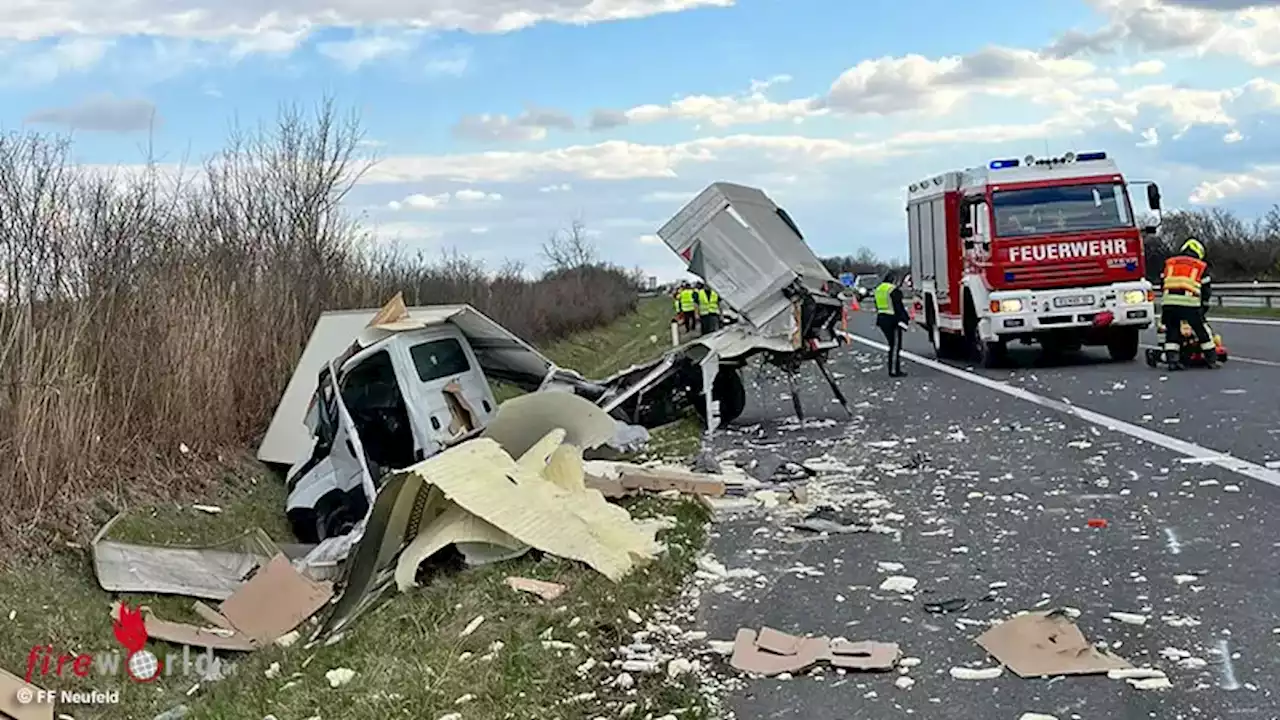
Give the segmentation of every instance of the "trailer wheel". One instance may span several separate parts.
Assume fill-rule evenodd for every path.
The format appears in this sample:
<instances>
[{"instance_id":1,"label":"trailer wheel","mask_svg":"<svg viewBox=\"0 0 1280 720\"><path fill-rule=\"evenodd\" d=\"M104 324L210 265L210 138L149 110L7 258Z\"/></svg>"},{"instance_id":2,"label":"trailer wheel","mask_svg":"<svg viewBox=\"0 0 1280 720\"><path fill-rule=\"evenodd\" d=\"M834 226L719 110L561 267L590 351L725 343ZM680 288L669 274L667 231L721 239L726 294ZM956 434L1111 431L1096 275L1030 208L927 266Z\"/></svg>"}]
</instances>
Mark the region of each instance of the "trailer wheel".
<instances>
[{"instance_id":1,"label":"trailer wheel","mask_svg":"<svg viewBox=\"0 0 1280 720\"><path fill-rule=\"evenodd\" d=\"M1107 346L1111 359L1116 362L1128 362L1133 360L1137 357L1140 347L1140 334L1137 328L1125 328L1116 330L1110 339Z\"/></svg>"},{"instance_id":2,"label":"trailer wheel","mask_svg":"<svg viewBox=\"0 0 1280 720\"><path fill-rule=\"evenodd\" d=\"M720 403L720 424L728 424L737 419L745 409L746 399L745 387L738 369L722 367L719 371L712 387L712 398ZM699 391L693 408L705 425L706 417L705 396Z\"/></svg>"}]
</instances>

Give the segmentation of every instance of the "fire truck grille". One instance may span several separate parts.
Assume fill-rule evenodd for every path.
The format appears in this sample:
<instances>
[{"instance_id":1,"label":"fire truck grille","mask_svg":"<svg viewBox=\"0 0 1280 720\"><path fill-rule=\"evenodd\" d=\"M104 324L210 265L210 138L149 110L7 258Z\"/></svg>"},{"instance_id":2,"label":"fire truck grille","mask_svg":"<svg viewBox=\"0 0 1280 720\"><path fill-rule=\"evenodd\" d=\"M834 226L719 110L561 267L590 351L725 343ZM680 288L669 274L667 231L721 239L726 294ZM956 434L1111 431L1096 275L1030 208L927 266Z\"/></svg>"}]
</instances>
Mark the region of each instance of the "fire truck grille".
<instances>
[{"instance_id":1,"label":"fire truck grille","mask_svg":"<svg viewBox=\"0 0 1280 720\"><path fill-rule=\"evenodd\" d=\"M1004 267L1004 278L1006 282L1015 283L1020 286L1031 286L1057 284L1066 281L1083 284L1102 282L1106 280L1106 271L1097 261L1074 261L1036 265L1009 265Z\"/></svg>"}]
</instances>

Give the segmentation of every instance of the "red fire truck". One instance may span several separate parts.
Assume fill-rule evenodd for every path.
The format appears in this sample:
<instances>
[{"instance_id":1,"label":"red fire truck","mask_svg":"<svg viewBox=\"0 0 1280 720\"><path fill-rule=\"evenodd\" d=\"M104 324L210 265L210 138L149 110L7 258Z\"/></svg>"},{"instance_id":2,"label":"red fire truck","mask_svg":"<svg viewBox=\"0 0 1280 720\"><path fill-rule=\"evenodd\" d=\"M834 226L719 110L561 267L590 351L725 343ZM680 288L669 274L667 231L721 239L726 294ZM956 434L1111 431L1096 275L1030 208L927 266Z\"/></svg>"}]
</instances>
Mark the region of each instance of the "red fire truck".
<instances>
[{"instance_id":1,"label":"red fire truck","mask_svg":"<svg viewBox=\"0 0 1280 720\"><path fill-rule=\"evenodd\" d=\"M1143 236L1156 228L1138 228L1126 181L1115 163L1101 151L1050 158L995 160L985 167L949 172L909 185L907 208L911 270L917 289L915 320L927 330L938 358L967 359L988 368L999 365L1010 342L1037 343L1048 352L1072 351L1084 345L1105 345L1114 361L1130 361L1138 355L1140 332L1155 322L1153 287L1145 278ZM1158 186L1147 183L1147 204L1156 212L1161 206Z\"/></svg>"}]
</instances>

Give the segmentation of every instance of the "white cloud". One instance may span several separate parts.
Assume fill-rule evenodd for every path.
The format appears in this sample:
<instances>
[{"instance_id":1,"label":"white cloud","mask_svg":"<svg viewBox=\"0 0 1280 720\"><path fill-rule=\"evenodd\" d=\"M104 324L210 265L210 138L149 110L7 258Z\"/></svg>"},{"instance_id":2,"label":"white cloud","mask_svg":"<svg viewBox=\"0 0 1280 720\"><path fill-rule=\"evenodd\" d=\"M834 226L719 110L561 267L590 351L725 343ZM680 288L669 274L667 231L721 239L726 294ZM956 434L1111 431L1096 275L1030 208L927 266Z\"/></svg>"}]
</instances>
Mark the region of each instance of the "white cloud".
<instances>
[{"instance_id":1,"label":"white cloud","mask_svg":"<svg viewBox=\"0 0 1280 720\"><path fill-rule=\"evenodd\" d=\"M502 200L502 195L497 193L490 193L468 188L451 193L441 193L433 195L413 194L406 197L401 200L388 202L387 207L393 211L408 210L438 210L446 207L455 202L468 203L497 202Z\"/></svg>"},{"instance_id":2,"label":"white cloud","mask_svg":"<svg viewBox=\"0 0 1280 720\"><path fill-rule=\"evenodd\" d=\"M694 198L698 191L694 190L691 191L659 191L647 193L641 197L641 202L672 203L676 203L683 204Z\"/></svg>"},{"instance_id":3,"label":"white cloud","mask_svg":"<svg viewBox=\"0 0 1280 720\"><path fill-rule=\"evenodd\" d=\"M800 123L807 118L825 115L833 111L848 115L887 115L910 111L946 112L970 95L983 94L999 97L1027 97L1041 103L1067 104L1078 100L1081 94L1118 90L1115 80L1094 76L1096 66L1081 60L1046 57L1030 50L990 47L969 55L931 59L915 54L866 60L845 71L832 84L826 96L776 100L769 98L765 91L792 78L782 75L764 81L754 80L748 93L740 96L689 95L666 104L647 104L624 110L597 110L588 125L597 130L676 119L703 122L715 127L782 122Z\"/></svg>"},{"instance_id":4,"label":"white cloud","mask_svg":"<svg viewBox=\"0 0 1280 720\"><path fill-rule=\"evenodd\" d=\"M1153 59L1141 61L1121 69L1121 74L1129 76L1147 76L1158 75L1164 72L1166 66L1163 61Z\"/></svg>"},{"instance_id":5,"label":"white cloud","mask_svg":"<svg viewBox=\"0 0 1280 720\"><path fill-rule=\"evenodd\" d=\"M574 130L575 122L572 117L565 113L557 110L530 107L515 118L504 114L483 114L463 116L453 128L454 136L461 139L483 141L527 141L544 139L548 134L548 129Z\"/></svg>"},{"instance_id":6,"label":"white cloud","mask_svg":"<svg viewBox=\"0 0 1280 720\"><path fill-rule=\"evenodd\" d=\"M51 44L43 43L0 43L0 85L10 86L47 84L65 76L87 72L100 63L115 44L112 40L96 37L78 36L61 39Z\"/></svg>"},{"instance_id":7,"label":"white cloud","mask_svg":"<svg viewBox=\"0 0 1280 720\"><path fill-rule=\"evenodd\" d=\"M652 234L647 234L639 236L638 240L639 242L646 245L663 245L663 240L658 235Z\"/></svg>"},{"instance_id":8,"label":"white cloud","mask_svg":"<svg viewBox=\"0 0 1280 720\"><path fill-rule=\"evenodd\" d=\"M828 106L850 114L887 115L908 111L947 112L966 97L975 94L1046 99L1048 93L1072 89L1073 84L1089 80L1096 70L1092 64L1081 60L1051 58L1029 50L989 47L971 55L946 57L934 60L915 54L866 60L845 71L832 84L825 102ZM1070 99L1059 94L1051 99L1058 100ZM1079 89L1096 90L1097 84Z\"/></svg>"},{"instance_id":9,"label":"white cloud","mask_svg":"<svg viewBox=\"0 0 1280 720\"><path fill-rule=\"evenodd\" d=\"M1196 0L1197 8L1184 7L1192 2L1178 4L1156 0L1088 0L1109 18L1108 24L1096 32L1071 31L1063 35L1050 50L1058 55L1067 56L1090 52L1114 52L1124 43L1149 52L1176 51L1195 56L1211 53L1237 57L1252 65L1263 67L1280 65L1280 7L1266 7L1264 2L1217 3L1218 10L1212 9L1212 0Z\"/></svg>"},{"instance_id":10,"label":"white cloud","mask_svg":"<svg viewBox=\"0 0 1280 720\"><path fill-rule=\"evenodd\" d=\"M1244 137L1239 131L1234 129L1223 135L1223 142L1227 144L1231 144L1242 141Z\"/></svg>"},{"instance_id":11,"label":"white cloud","mask_svg":"<svg viewBox=\"0 0 1280 720\"><path fill-rule=\"evenodd\" d=\"M260 2L213 2L206 0L64 0L54 3L20 0L0 3L0 36L24 41L83 33L87 27L104 36L143 35L177 37L208 40L249 40L271 38L273 43L323 27L355 28L398 25L437 31L459 30L476 33L504 33L547 22L580 25L674 13L701 7L731 7L735 0L522 0L518 4L505 0L328 0L320 4L281 0L264 0Z\"/></svg>"},{"instance_id":12,"label":"white cloud","mask_svg":"<svg viewBox=\"0 0 1280 720\"><path fill-rule=\"evenodd\" d=\"M331 41L319 43L316 48L319 53L331 59L348 72L354 71L367 64L384 58L407 55L416 48L422 37L420 33L384 33L366 35L343 41Z\"/></svg>"},{"instance_id":13,"label":"white cloud","mask_svg":"<svg viewBox=\"0 0 1280 720\"><path fill-rule=\"evenodd\" d=\"M502 195L497 193L488 193L472 189L465 189L454 192L454 199L464 202L495 202L502 200Z\"/></svg>"},{"instance_id":14,"label":"white cloud","mask_svg":"<svg viewBox=\"0 0 1280 720\"><path fill-rule=\"evenodd\" d=\"M556 184L540 187L538 192L545 193L566 193L572 191L572 186L566 183L559 184Z\"/></svg>"},{"instance_id":15,"label":"white cloud","mask_svg":"<svg viewBox=\"0 0 1280 720\"><path fill-rule=\"evenodd\" d=\"M1273 184L1258 173L1243 173L1225 176L1213 181L1206 181L1199 184L1191 193L1189 201L1194 204L1204 204L1218 202L1236 196L1256 194L1268 190Z\"/></svg>"},{"instance_id":16,"label":"white cloud","mask_svg":"<svg viewBox=\"0 0 1280 720\"><path fill-rule=\"evenodd\" d=\"M490 228L486 227L473 227L469 229L471 233L477 235L482 235L490 233Z\"/></svg>"},{"instance_id":17,"label":"white cloud","mask_svg":"<svg viewBox=\"0 0 1280 720\"><path fill-rule=\"evenodd\" d=\"M826 114L828 110L818 107L816 98L806 98L777 102L767 98L763 91L778 80L762 83L754 80L752 92L742 96L715 96L699 95L687 96L664 105L648 104L621 111L613 110L600 110L593 115L589 126L594 129L606 129L629 124L645 124L675 119L704 122L716 127L803 120L804 118Z\"/></svg>"},{"instance_id":18,"label":"white cloud","mask_svg":"<svg viewBox=\"0 0 1280 720\"><path fill-rule=\"evenodd\" d=\"M1153 127L1144 130L1141 134L1142 141L1137 144L1137 147L1143 148L1154 147L1158 145L1160 141L1158 130Z\"/></svg>"}]
</instances>

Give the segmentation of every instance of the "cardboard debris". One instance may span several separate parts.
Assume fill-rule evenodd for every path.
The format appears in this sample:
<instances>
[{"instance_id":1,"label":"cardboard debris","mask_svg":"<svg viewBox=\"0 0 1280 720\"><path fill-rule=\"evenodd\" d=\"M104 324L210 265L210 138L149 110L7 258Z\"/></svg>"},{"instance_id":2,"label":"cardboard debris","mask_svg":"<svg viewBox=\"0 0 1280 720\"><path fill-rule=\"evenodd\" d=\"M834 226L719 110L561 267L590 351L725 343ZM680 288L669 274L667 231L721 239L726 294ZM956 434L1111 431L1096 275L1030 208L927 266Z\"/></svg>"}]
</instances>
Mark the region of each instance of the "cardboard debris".
<instances>
[{"instance_id":1,"label":"cardboard debris","mask_svg":"<svg viewBox=\"0 0 1280 720\"><path fill-rule=\"evenodd\" d=\"M562 584L515 576L507 577L505 583L515 591L531 593L540 597L544 600L551 601L561 596L567 588Z\"/></svg>"},{"instance_id":2,"label":"cardboard debris","mask_svg":"<svg viewBox=\"0 0 1280 720\"><path fill-rule=\"evenodd\" d=\"M899 646L893 643L834 641L826 637L802 638L765 627L758 632L746 628L738 630L730 660L731 666L741 671L758 675L770 676L786 673L798 673L821 662L826 662L838 668L861 671L891 671L901 655Z\"/></svg>"},{"instance_id":3,"label":"cardboard debris","mask_svg":"<svg viewBox=\"0 0 1280 720\"><path fill-rule=\"evenodd\" d=\"M592 473L587 476L587 487L600 491L605 497L616 498L647 492L657 493L675 489L684 494L709 497L722 497L727 493L725 480L705 474L662 468L651 468L625 463L593 464Z\"/></svg>"},{"instance_id":4,"label":"cardboard debris","mask_svg":"<svg viewBox=\"0 0 1280 720\"><path fill-rule=\"evenodd\" d=\"M9 720L54 720L54 703L18 702L18 693L32 693L31 697L37 697L42 691L36 686L26 682L20 677L0 668L0 717Z\"/></svg>"},{"instance_id":5,"label":"cardboard debris","mask_svg":"<svg viewBox=\"0 0 1280 720\"><path fill-rule=\"evenodd\" d=\"M977 638L976 642L1000 662L1021 677L1100 674L1133 667L1129 662L1107 651L1100 650L1087 641L1079 629L1061 609L1045 612L1032 612L1014 617L995 626Z\"/></svg>"},{"instance_id":6,"label":"cardboard debris","mask_svg":"<svg viewBox=\"0 0 1280 720\"><path fill-rule=\"evenodd\" d=\"M267 645L300 625L326 604L332 596L333 590L331 583L313 581L299 574L283 554L277 554L216 610L197 602L194 610L212 627L202 627L155 618L148 610L144 616L148 636L160 640L186 645L232 651L251 651ZM119 607L116 603L112 613L118 617Z\"/></svg>"}]
</instances>

